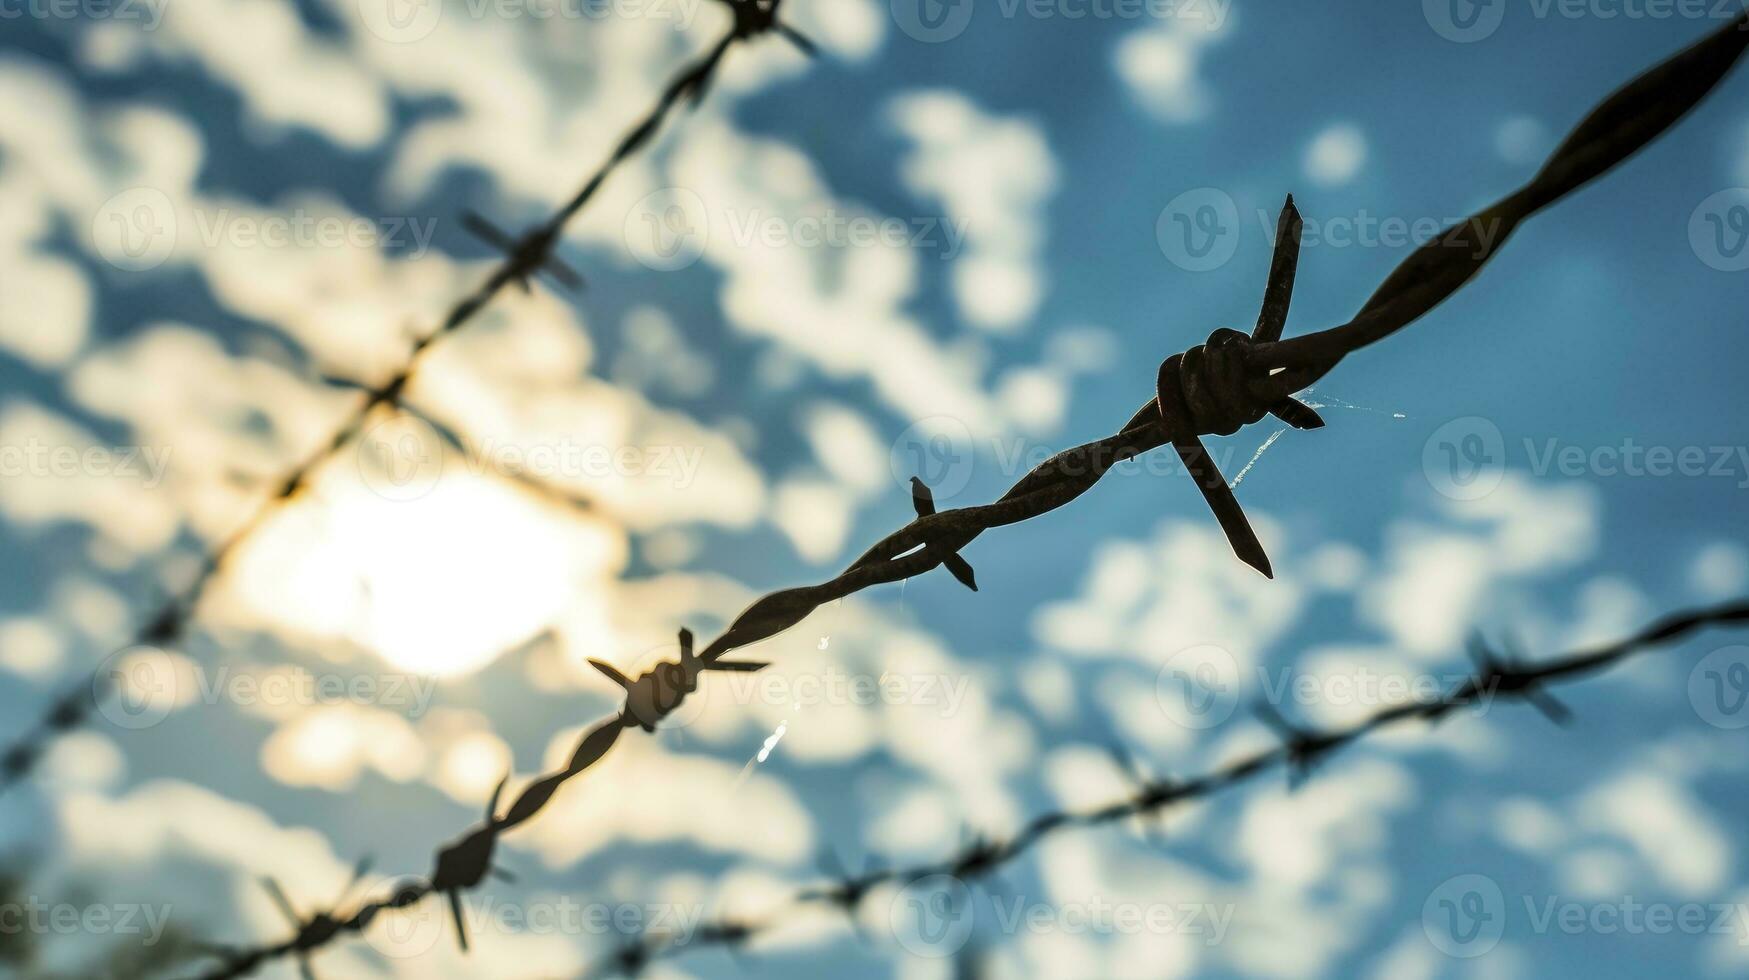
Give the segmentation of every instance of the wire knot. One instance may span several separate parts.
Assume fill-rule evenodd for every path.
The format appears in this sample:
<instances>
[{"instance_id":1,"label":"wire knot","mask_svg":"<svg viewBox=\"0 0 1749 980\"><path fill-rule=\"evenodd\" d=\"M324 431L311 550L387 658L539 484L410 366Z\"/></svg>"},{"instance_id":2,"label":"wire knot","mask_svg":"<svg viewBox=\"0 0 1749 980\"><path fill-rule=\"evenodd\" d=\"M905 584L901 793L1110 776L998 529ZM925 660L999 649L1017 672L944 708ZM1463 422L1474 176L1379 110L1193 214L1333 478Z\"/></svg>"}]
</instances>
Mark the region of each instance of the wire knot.
<instances>
[{"instance_id":1,"label":"wire knot","mask_svg":"<svg viewBox=\"0 0 1749 980\"><path fill-rule=\"evenodd\" d=\"M558 223L550 223L536 228L521 236L515 236L501 229L477 213L470 211L463 213L462 224L465 229L505 255L506 261L502 268L504 278L519 285L525 293L532 293L532 278L538 273L545 273L568 288L579 291L585 284L583 278L554 255L561 227Z\"/></svg>"},{"instance_id":2,"label":"wire knot","mask_svg":"<svg viewBox=\"0 0 1749 980\"><path fill-rule=\"evenodd\" d=\"M731 11L734 21L732 36L741 39L751 38L768 32L775 32L783 36L802 53L811 57L817 55L818 48L811 40L789 25L779 20L779 10L782 0L721 0Z\"/></svg>"},{"instance_id":3,"label":"wire knot","mask_svg":"<svg viewBox=\"0 0 1749 980\"><path fill-rule=\"evenodd\" d=\"M1258 321L1251 336L1229 328L1216 329L1205 343L1164 359L1158 372L1155 404L1159 425L1203 493L1238 556L1267 577L1273 577L1270 562L1224 477L1197 437L1204 434L1227 436L1271 413L1295 428L1316 429L1325 423L1311 407L1290 397L1263 399L1253 389L1254 380L1250 366L1253 345L1279 342L1289 311L1303 223L1289 195L1278 222L1274 255Z\"/></svg>"},{"instance_id":4,"label":"wire knot","mask_svg":"<svg viewBox=\"0 0 1749 980\"><path fill-rule=\"evenodd\" d=\"M1215 330L1205 343L1166 358L1159 369L1157 401L1163 422L1173 436L1229 435L1269 414L1276 404L1258 401L1250 391L1247 360L1252 338L1228 327ZM1291 404L1305 409L1299 402Z\"/></svg>"},{"instance_id":5,"label":"wire knot","mask_svg":"<svg viewBox=\"0 0 1749 980\"><path fill-rule=\"evenodd\" d=\"M441 849L437 854L435 867L429 883L429 892L447 895L457 932L458 944L464 953L469 947L462 905L462 892L478 887L490 874L509 881L511 875L494 865L494 855L498 836L510 825L498 815L499 803L510 776L508 772L492 793L486 808L484 822L468 834Z\"/></svg>"},{"instance_id":6,"label":"wire knot","mask_svg":"<svg viewBox=\"0 0 1749 980\"><path fill-rule=\"evenodd\" d=\"M686 696L697 689L700 674L706 671L757 671L769 665L763 662L704 660L694 654L691 630L683 629L679 633L681 654L679 662L663 662L634 679L628 678L616 668L603 661L591 659L590 664L625 690L626 700L623 716L629 724L635 724L647 732L654 732L657 724L678 708Z\"/></svg>"}]
</instances>

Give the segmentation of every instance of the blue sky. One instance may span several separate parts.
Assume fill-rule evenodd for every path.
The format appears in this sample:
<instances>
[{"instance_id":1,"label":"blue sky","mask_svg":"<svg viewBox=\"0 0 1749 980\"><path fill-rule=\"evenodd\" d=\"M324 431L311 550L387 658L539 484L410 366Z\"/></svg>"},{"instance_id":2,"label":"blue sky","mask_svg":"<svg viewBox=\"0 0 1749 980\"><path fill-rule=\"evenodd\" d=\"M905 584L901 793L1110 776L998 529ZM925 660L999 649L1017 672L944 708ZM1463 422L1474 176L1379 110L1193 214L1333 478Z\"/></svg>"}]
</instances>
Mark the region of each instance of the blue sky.
<instances>
[{"instance_id":1,"label":"blue sky","mask_svg":"<svg viewBox=\"0 0 1749 980\"><path fill-rule=\"evenodd\" d=\"M510 465L595 502L579 515L443 450L422 422L380 418L238 551L177 649L126 652L157 693L57 745L33 780L0 799L0 829L34 896L79 908L162 907L175 928L221 942L273 941L286 929L256 879L273 875L304 911L338 893L359 854L381 874L414 873L474 818L507 768L518 785L565 758L578 732L618 704L589 657L636 671L672 655L679 626L709 636L762 591L826 579L912 513L906 482L920 464L942 507L990 501L1048 452L1111 433L1148 397L1161 359L1256 316L1277 208L1291 192L1308 224L1288 335L1345 322L1419 238L1512 190L1604 94L1721 23L1692 5L1176 3L907 5L907 0L786 0L786 15L824 49L812 64L774 38L737 50L712 95L609 181L560 246L589 289L511 294L433 353L409 397ZM1740 402L1749 127L1738 76L1645 154L1529 223L1475 282L1406 332L1349 359L1307 395L1330 424L1273 441L1270 420L1211 444L1259 530L1278 574L1267 582L1234 559L1192 483L1163 457L1131 464L1071 506L970 545L978 595L939 572L844 600L746 656L774 662L752 685L710 684L670 731L631 735L505 847L519 883L488 888L469 957L431 917L405 942L354 940L316 958L323 976L567 976L614 946L615 933L568 917L571 905L652 917L758 916L818 877L817 854L927 861L1045 811L1123 797L1113 742L1158 772L1197 773L1268 741L1246 706L1265 699L1311 724L1336 724L1376 707L1411 676L1461 677L1472 631L1544 656L1624 635L1658 614L1749 590L1749 545L1736 514L1749 480ZM0 45L0 88L20 110L0 118L0 445L9 468L0 490L0 692L9 734L89 673L353 404L325 375L379 382L493 259L456 219L467 208L519 229L563 202L678 68L724 29L721 10L687 2L601 5L166 0L124 8L12 8ZM1542 976L1733 975L1749 960L1749 877L1736 831L1748 708L1709 698L1708 678L1749 662L1742 638L1713 633L1560 693L1578 718L1564 731L1517 703L1347 749L1295 794L1267 779L1169 817L1161 841L1127 827L1060 834L977 894L969 941L997 975ZM704 952L663 965L677 975L944 976L953 961L902 923L912 893L865 901L866 939L823 913L756 944L746 962ZM141 937L112 928L36 935L44 976ZM1220 680L1215 718L1187 711L1173 671L1202 664ZM1655 931L1628 909L1706 916L1706 928ZM503 910L565 920L552 930L491 924ZM1454 926L1472 893L1499 935ZM1155 926L1082 927L1118 907ZM1180 218L1214 234L1187 251Z\"/></svg>"}]
</instances>

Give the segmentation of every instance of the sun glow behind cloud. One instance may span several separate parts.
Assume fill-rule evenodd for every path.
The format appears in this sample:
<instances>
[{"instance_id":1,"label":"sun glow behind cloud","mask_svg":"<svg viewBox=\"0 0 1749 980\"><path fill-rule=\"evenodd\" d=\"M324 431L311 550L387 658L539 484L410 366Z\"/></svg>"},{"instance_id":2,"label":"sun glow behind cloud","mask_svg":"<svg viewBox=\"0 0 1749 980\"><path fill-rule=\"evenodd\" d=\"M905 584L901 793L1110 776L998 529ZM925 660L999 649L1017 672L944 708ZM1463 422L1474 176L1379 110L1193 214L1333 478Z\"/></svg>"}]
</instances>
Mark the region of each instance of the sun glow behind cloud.
<instances>
[{"instance_id":1,"label":"sun glow behind cloud","mask_svg":"<svg viewBox=\"0 0 1749 980\"><path fill-rule=\"evenodd\" d=\"M587 582L613 577L625 560L625 543L618 529L599 519L580 514L555 521L554 509L514 487L452 466L416 500L390 500L373 492L349 467L337 465L329 471L309 505L292 508L266 526L239 557L235 588L247 610L264 625L331 640L347 640L371 650L398 670L451 677L473 672L547 627Z\"/></svg>"}]
</instances>

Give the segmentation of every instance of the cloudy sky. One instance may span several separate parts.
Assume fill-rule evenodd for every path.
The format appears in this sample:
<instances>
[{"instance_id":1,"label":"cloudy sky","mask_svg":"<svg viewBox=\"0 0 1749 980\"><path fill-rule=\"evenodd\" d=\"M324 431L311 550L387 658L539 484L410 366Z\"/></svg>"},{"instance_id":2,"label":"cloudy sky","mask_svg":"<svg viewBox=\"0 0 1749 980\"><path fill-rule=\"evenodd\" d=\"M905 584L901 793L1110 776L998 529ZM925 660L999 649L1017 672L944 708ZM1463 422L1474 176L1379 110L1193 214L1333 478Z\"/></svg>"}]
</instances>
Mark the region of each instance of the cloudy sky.
<instances>
[{"instance_id":1,"label":"cloudy sky","mask_svg":"<svg viewBox=\"0 0 1749 980\"><path fill-rule=\"evenodd\" d=\"M22 975L89 975L99 958L184 936L240 946L289 934L260 877L274 877L304 916L333 903L365 854L375 895L475 821L506 771L514 788L567 759L580 731L620 705L592 657L633 673L674 655L680 626L709 637L761 592L826 579L912 515L908 479L921 474L943 508L988 502L1051 451L1110 434L1150 395L1160 359L1256 316L1280 201L1291 191L1308 223L1289 335L1344 322L1418 241L1517 186L1603 94L1721 23L1704 5L1054 0L786 0L784 16L822 49L813 62L776 37L737 47L707 99L612 176L559 246L588 289L512 291L429 354L406 399L475 448L459 455L417 417L379 415L235 550L177 647L112 653L358 404L352 383L380 384L495 258L458 220L469 209L521 230L562 204L729 16L703 0L0 0L0 543L0 739L24 732L52 699L110 671L150 689L56 743L32 778L0 798L3 956ZM1749 592L1743 298L1749 274L1749 78L1738 76L1652 150L1529 224L1473 285L1405 333L1350 359L1308 395L1329 426L1277 436L1272 419L1210 444L1274 558L1274 582L1236 561L1190 480L1166 457L1130 463L1066 509L975 541L976 596L941 571L840 601L744 656L773 662L762 674L712 679L660 735L632 732L502 848L516 884L492 883L470 905L474 951L461 955L434 900L408 936L376 930L315 957L324 977L573 977L636 931L771 914L834 853L848 867L932 860L1054 809L1094 807L1132 791L1113 745L1150 773L1196 774L1270 742L1249 706L1266 700L1307 725L1337 725L1466 671L1472 634L1543 657L1624 635L1656 615ZM1749 646L1716 632L1564 691L1569 730L1511 702L1347 749L1296 792L1269 778L1143 826L1058 834L971 896L964 928L944 939L912 920L938 893L877 891L850 921L815 912L734 956L704 951L662 964L669 975L941 977L974 954L998 975L1481 976L1739 974L1749 962L1749 856L1742 853ZM501 475L512 469L588 505L565 506Z\"/></svg>"}]
</instances>

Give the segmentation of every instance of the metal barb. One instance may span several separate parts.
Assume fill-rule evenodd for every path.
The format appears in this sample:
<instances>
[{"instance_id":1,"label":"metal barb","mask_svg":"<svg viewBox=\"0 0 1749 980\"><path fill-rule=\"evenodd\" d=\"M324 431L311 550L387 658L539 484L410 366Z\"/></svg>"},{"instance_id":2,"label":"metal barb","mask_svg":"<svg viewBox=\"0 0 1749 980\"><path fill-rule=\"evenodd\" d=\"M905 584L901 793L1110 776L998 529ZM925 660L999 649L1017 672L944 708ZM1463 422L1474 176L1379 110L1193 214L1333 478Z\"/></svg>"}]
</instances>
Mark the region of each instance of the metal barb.
<instances>
[{"instance_id":1,"label":"metal barb","mask_svg":"<svg viewBox=\"0 0 1749 980\"><path fill-rule=\"evenodd\" d=\"M953 577L973 592L978 591L973 568L956 550L938 541L925 545L924 551L947 569ZM932 493L919 477L913 476L910 481L915 512L919 518L933 516L936 512Z\"/></svg>"},{"instance_id":2,"label":"metal barb","mask_svg":"<svg viewBox=\"0 0 1749 980\"><path fill-rule=\"evenodd\" d=\"M532 278L536 273L543 272L573 291L585 288L585 282L581 276L553 255L560 228L556 223L541 226L519 237L513 237L476 212L464 211L461 224L468 231L506 255L508 260L499 273L519 285L525 293L532 293Z\"/></svg>"}]
</instances>

